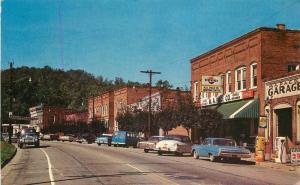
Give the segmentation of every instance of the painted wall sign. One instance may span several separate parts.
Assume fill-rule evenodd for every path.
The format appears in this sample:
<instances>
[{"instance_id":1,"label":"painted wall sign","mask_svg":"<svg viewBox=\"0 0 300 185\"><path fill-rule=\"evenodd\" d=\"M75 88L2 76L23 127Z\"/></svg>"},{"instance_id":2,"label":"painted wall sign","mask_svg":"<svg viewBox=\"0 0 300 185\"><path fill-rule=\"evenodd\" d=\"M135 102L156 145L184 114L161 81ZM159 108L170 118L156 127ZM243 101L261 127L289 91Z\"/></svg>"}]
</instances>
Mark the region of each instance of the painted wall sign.
<instances>
[{"instance_id":1,"label":"painted wall sign","mask_svg":"<svg viewBox=\"0 0 300 185\"><path fill-rule=\"evenodd\" d=\"M220 95L216 97L205 98L201 98L201 106L205 106L214 105L219 103L223 103L235 101L243 99L246 99L243 96L243 92L235 92L233 93L228 93L224 95ZM245 97L248 98L249 98L249 96Z\"/></svg>"},{"instance_id":2,"label":"painted wall sign","mask_svg":"<svg viewBox=\"0 0 300 185\"><path fill-rule=\"evenodd\" d=\"M266 82L265 89L265 97L268 97L269 99L273 99L291 96L300 94L300 74L296 74L298 75L294 75L287 77L278 79Z\"/></svg>"},{"instance_id":3,"label":"painted wall sign","mask_svg":"<svg viewBox=\"0 0 300 185\"><path fill-rule=\"evenodd\" d=\"M201 91L203 92L207 92L222 93L222 80L220 76L202 76L201 87Z\"/></svg>"}]
</instances>

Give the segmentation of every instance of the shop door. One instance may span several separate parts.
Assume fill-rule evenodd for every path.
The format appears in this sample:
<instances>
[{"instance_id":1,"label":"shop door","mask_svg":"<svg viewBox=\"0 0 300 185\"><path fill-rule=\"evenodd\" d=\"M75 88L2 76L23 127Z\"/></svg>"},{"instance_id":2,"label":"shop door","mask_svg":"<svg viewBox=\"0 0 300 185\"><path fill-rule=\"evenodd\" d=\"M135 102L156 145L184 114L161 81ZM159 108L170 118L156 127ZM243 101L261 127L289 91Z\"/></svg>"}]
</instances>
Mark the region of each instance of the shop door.
<instances>
[{"instance_id":1,"label":"shop door","mask_svg":"<svg viewBox=\"0 0 300 185\"><path fill-rule=\"evenodd\" d=\"M291 140L292 138L292 108L286 108L282 109L278 109L277 108L276 113L278 117L278 136L288 136Z\"/></svg>"}]
</instances>

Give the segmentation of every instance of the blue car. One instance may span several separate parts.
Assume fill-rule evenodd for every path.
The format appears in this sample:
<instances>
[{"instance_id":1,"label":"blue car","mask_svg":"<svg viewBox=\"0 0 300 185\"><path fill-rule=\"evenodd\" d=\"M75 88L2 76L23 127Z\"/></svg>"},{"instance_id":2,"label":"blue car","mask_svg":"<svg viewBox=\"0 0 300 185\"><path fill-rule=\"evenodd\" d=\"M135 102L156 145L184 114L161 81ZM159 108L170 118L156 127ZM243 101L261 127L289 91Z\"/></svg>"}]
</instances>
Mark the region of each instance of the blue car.
<instances>
[{"instance_id":1,"label":"blue car","mask_svg":"<svg viewBox=\"0 0 300 185\"><path fill-rule=\"evenodd\" d=\"M99 147L101 144L105 144L109 146L111 146L112 139L112 135L110 134L102 134L102 135L96 138L95 143L98 144Z\"/></svg>"},{"instance_id":2,"label":"blue car","mask_svg":"<svg viewBox=\"0 0 300 185\"><path fill-rule=\"evenodd\" d=\"M111 144L114 146L122 146L127 147L131 146L135 148L137 147L137 144L139 140L139 138L137 134L132 132L124 131L116 131L113 133L112 140Z\"/></svg>"},{"instance_id":3,"label":"blue car","mask_svg":"<svg viewBox=\"0 0 300 185\"><path fill-rule=\"evenodd\" d=\"M192 148L192 153L194 158L197 159L200 157L209 158L211 162L212 161L215 161L221 159L225 159L223 160L229 159L233 160L238 161L242 158L250 158L251 154L249 150L242 147L237 146L235 141L231 139L219 138L206 138L203 143L199 145L193 145Z\"/></svg>"}]
</instances>

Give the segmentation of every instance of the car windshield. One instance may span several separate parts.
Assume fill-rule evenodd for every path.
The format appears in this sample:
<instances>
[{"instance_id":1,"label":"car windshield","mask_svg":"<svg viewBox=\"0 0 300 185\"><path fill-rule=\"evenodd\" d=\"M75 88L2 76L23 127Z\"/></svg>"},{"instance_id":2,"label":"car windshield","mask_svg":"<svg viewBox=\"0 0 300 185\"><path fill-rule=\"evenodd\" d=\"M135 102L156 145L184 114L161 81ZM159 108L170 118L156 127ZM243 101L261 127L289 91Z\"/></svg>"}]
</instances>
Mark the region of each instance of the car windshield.
<instances>
[{"instance_id":1,"label":"car windshield","mask_svg":"<svg viewBox=\"0 0 300 185\"><path fill-rule=\"evenodd\" d=\"M150 136L149 141L159 141L163 139L163 137L151 137Z\"/></svg>"},{"instance_id":2,"label":"car windshield","mask_svg":"<svg viewBox=\"0 0 300 185\"><path fill-rule=\"evenodd\" d=\"M235 146L235 141L231 139L214 139L213 141L213 145L226 146Z\"/></svg>"},{"instance_id":3,"label":"car windshield","mask_svg":"<svg viewBox=\"0 0 300 185\"><path fill-rule=\"evenodd\" d=\"M32 136L32 137L37 135L33 133L26 133L22 135L31 136Z\"/></svg>"},{"instance_id":4,"label":"car windshield","mask_svg":"<svg viewBox=\"0 0 300 185\"><path fill-rule=\"evenodd\" d=\"M166 136L162 139L165 140L174 140L186 143L190 143L191 142L189 137L187 136Z\"/></svg>"}]
</instances>

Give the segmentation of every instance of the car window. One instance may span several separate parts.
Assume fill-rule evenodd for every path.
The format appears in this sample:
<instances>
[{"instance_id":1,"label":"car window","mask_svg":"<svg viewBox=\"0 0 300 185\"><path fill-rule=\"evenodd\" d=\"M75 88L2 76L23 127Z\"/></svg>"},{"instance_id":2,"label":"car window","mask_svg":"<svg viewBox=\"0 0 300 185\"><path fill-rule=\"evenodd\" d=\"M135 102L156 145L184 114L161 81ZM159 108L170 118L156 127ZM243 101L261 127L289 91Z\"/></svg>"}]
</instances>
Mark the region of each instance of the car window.
<instances>
[{"instance_id":1,"label":"car window","mask_svg":"<svg viewBox=\"0 0 300 185\"><path fill-rule=\"evenodd\" d=\"M174 140L186 143L190 143L191 142L189 138L190 137L184 136L166 136L162 139L165 140Z\"/></svg>"},{"instance_id":2,"label":"car window","mask_svg":"<svg viewBox=\"0 0 300 185\"><path fill-rule=\"evenodd\" d=\"M226 146L235 146L235 141L231 139L214 139L213 141L213 145Z\"/></svg>"}]
</instances>

